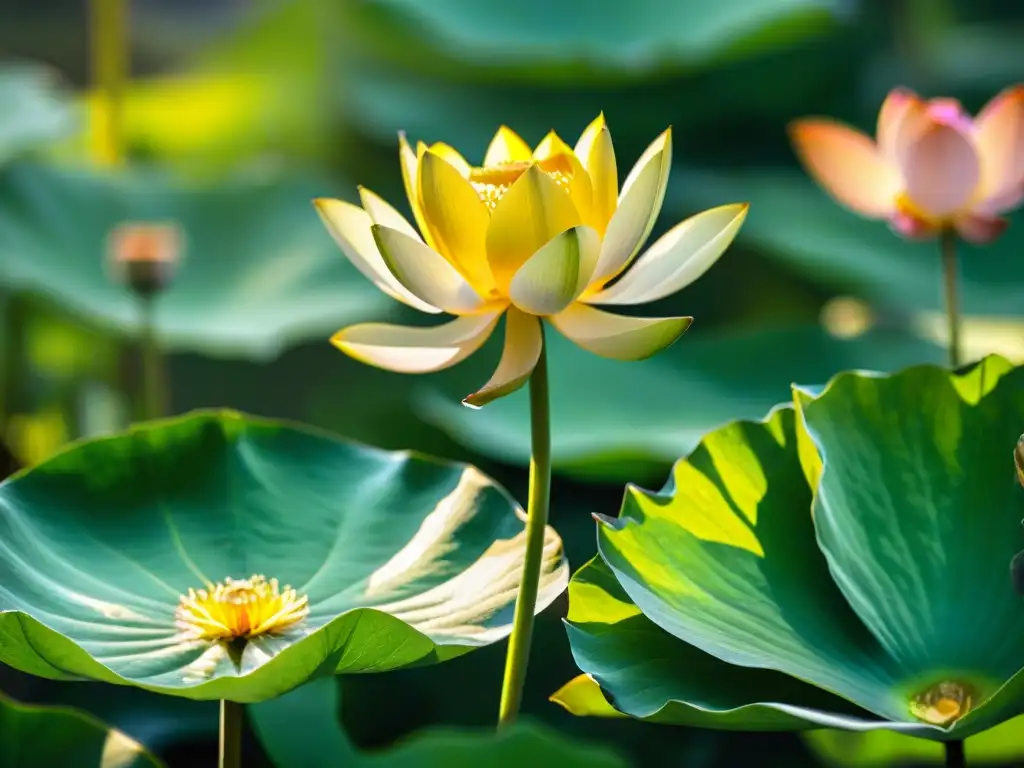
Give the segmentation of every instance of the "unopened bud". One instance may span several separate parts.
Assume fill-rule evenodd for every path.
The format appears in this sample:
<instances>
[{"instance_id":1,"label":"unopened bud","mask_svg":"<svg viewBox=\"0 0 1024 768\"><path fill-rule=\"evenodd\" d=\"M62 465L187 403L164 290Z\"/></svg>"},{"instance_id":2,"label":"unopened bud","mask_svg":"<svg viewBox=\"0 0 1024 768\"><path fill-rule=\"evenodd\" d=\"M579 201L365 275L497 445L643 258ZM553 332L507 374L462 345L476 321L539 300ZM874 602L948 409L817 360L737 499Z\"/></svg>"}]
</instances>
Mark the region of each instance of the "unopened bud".
<instances>
[{"instance_id":1,"label":"unopened bud","mask_svg":"<svg viewBox=\"0 0 1024 768\"><path fill-rule=\"evenodd\" d=\"M129 287L140 296L151 297L165 290L173 279L181 254L183 237L180 229L175 223L142 223L128 222L113 228L108 239L108 253L117 279Z\"/></svg>"},{"instance_id":2,"label":"unopened bud","mask_svg":"<svg viewBox=\"0 0 1024 768\"><path fill-rule=\"evenodd\" d=\"M1024 487L1024 434L1019 439L1014 450L1014 459L1018 482Z\"/></svg>"},{"instance_id":3,"label":"unopened bud","mask_svg":"<svg viewBox=\"0 0 1024 768\"><path fill-rule=\"evenodd\" d=\"M1011 559L1010 568L1011 580L1014 588L1018 595L1024 596L1024 551L1018 553Z\"/></svg>"}]
</instances>

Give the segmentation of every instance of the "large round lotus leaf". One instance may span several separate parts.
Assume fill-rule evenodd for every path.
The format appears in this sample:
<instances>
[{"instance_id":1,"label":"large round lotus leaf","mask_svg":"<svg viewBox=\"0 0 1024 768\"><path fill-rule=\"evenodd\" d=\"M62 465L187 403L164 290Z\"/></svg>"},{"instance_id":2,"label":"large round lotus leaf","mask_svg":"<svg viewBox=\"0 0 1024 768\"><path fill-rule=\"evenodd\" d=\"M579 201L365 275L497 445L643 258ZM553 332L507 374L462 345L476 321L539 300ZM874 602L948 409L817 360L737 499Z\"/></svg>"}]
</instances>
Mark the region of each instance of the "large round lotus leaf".
<instances>
[{"instance_id":1,"label":"large round lotus leaf","mask_svg":"<svg viewBox=\"0 0 1024 768\"><path fill-rule=\"evenodd\" d=\"M894 235L884 223L865 220L837 205L807 177L796 171L780 170L730 174L673 172L665 209L694 209L737 196L750 202L751 210L738 241L757 248L821 282L906 311L943 309L942 270L938 242L911 242ZM1024 314L1024 262L1018 257L1024 248L1024 217L1014 216L1005 235L995 242L981 247L959 243L962 310L975 315L1014 316Z\"/></svg>"},{"instance_id":2,"label":"large round lotus leaf","mask_svg":"<svg viewBox=\"0 0 1024 768\"><path fill-rule=\"evenodd\" d=\"M105 243L112 228L124 222L177 222L184 234L184 250L176 279L167 293L158 298L155 315L159 332L167 347L218 355L273 356L289 343L330 334L345 324L381 316L397 306L363 277L339 251L319 221L310 202L315 195L330 194L329 185L294 179L238 180L213 186L186 184L153 172L103 173L16 162L0 173L0 285L46 296L66 310L110 329L132 333L139 323L139 309L133 296L112 277Z\"/></svg>"},{"instance_id":3,"label":"large round lotus leaf","mask_svg":"<svg viewBox=\"0 0 1024 768\"><path fill-rule=\"evenodd\" d=\"M576 76L589 72L643 76L674 68L693 68L719 61L749 56L778 45L778 39L792 40L827 27L844 4L835 0L724 0L714 3L664 3L657 0L638 0L627 5L610 0L570 0L554 4L538 0L523 0L514 4L482 4L469 0L441 0L424 4L413 0L372 0L357 5L347 19L361 47L369 47L410 62L429 54L446 62L479 65L513 71L530 79Z\"/></svg>"},{"instance_id":4,"label":"large round lotus leaf","mask_svg":"<svg viewBox=\"0 0 1024 768\"><path fill-rule=\"evenodd\" d=\"M0 765L22 768L136 768L158 768L163 764L139 744L120 732L109 728L91 716L79 711L62 707L45 707L19 704L0 694Z\"/></svg>"},{"instance_id":5,"label":"large round lotus leaf","mask_svg":"<svg viewBox=\"0 0 1024 768\"><path fill-rule=\"evenodd\" d=\"M28 673L56 679L93 679L197 699L264 700L324 674L384 671L442 661L503 638L509 633L524 548L523 513L506 493L473 467L363 447L302 428L225 413L202 413L139 427L129 433L82 443L0 485L0 638L0 661ZM195 632L197 611L178 616L180 598L189 591L259 575L296 589L291 605L308 597L308 614L298 620L258 630L254 611L245 622L234 621L223 642ZM548 529L538 608L547 606L564 588L568 573L558 536ZM218 611L206 601L200 610Z\"/></svg>"},{"instance_id":6,"label":"large round lotus leaf","mask_svg":"<svg viewBox=\"0 0 1024 768\"><path fill-rule=\"evenodd\" d=\"M892 729L935 740L969 737L1024 712L1023 614L1009 578L1009 562L1023 543L1024 492L1017 483L1011 456L1024 422L1024 370L993 356L957 374L926 364L895 374L843 373L823 387L794 390L799 412L781 408L762 423L738 422L710 434L690 456L676 464L670 482L657 494L629 486L620 516L599 526L598 551L614 580L593 578L593 566L578 574L570 600L570 639L582 670L610 694L606 701L625 714L693 724L692 709L704 710L709 727L764 727L764 708L781 709L794 719L784 727L831 726L850 729ZM650 639L638 632L624 643L621 626L630 609L643 617ZM852 722L834 715L843 699L871 714ZM601 709L578 691L570 691L578 709ZM811 685L832 703L811 703Z\"/></svg>"},{"instance_id":7,"label":"large round lotus leaf","mask_svg":"<svg viewBox=\"0 0 1024 768\"><path fill-rule=\"evenodd\" d=\"M625 768L626 763L604 745L578 743L537 724L522 721L497 735L491 728L478 730L437 728L419 732L388 750L361 754L350 741L338 719L340 704L338 686L334 680L321 678L275 699L248 707L249 719L264 749L277 768L304 768L321 763L328 754L335 764L363 768L518 768L525 765L556 766L567 768ZM303 728L297 729L294 723L303 723Z\"/></svg>"},{"instance_id":8,"label":"large round lotus leaf","mask_svg":"<svg viewBox=\"0 0 1024 768\"><path fill-rule=\"evenodd\" d=\"M8 64L0 67L0 103L3 107L0 117L0 165L26 151L63 136L70 132L76 125L75 117L68 102L59 92L55 73L43 67L25 64Z\"/></svg>"},{"instance_id":9,"label":"large round lotus leaf","mask_svg":"<svg viewBox=\"0 0 1024 768\"><path fill-rule=\"evenodd\" d=\"M575 346L553 330L548 333L552 408L552 446L555 470L567 475L613 482L651 478L659 475L679 456L693 449L705 433L735 418L758 418L776 404L788 398L792 382L823 382L843 369L891 370L919 362L943 360L944 350L906 335L880 331L841 341L814 325L787 329L688 335L657 356L642 362L620 362L597 357ZM460 401L470 390L477 372L471 363L451 370L450 384L413 401L419 415L473 450L496 459L526 466L530 451L528 392L517 393L477 410L466 409Z\"/></svg>"}]
</instances>

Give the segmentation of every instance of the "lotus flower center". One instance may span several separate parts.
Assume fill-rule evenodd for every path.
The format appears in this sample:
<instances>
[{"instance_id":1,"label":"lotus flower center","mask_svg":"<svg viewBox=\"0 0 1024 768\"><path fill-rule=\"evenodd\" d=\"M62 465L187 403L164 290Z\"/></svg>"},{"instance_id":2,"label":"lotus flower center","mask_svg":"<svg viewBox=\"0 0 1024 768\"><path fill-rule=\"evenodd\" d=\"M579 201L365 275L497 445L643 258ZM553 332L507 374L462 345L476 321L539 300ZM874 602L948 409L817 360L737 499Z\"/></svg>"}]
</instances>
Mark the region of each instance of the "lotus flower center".
<instances>
[{"instance_id":1,"label":"lotus flower center","mask_svg":"<svg viewBox=\"0 0 1024 768\"><path fill-rule=\"evenodd\" d=\"M190 638L218 642L244 641L263 634L278 634L293 627L304 619L309 611L307 598L288 586L281 590L277 579L267 580L263 575L255 575L250 578L239 580L228 578L208 589L190 589L187 595L181 597L176 613L176 625Z\"/></svg>"},{"instance_id":2,"label":"lotus flower center","mask_svg":"<svg viewBox=\"0 0 1024 768\"><path fill-rule=\"evenodd\" d=\"M498 203L515 181L535 163L563 189L569 194L573 171L572 165L563 156L555 155L539 161L524 161L504 163L499 165L480 167L471 169L469 179L473 187L486 206L489 213L493 212Z\"/></svg>"},{"instance_id":3,"label":"lotus flower center","mask_svg":"<svg viewBox=\"0 0 1024 768\"><path fill-rule=\"evenodd\" d=\"M971 709L974 697L973 691L968 687L957 682L943 681L916 695L910 702L910 711L913 716L927 723L942 726L948 725L965 716Z\"/></svg>"}]
</instances>

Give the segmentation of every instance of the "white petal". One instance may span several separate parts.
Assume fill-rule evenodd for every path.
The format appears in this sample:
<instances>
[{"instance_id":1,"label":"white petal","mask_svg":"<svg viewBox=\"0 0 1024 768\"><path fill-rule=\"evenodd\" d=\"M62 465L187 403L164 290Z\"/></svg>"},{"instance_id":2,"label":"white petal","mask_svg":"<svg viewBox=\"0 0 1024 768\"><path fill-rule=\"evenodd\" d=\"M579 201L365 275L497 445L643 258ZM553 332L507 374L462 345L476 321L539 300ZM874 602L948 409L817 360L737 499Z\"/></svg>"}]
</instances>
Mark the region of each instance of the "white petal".
<instances>
[{"instance_id":1,"label":"white petal","mask_svg":"<svg viewBox=\"0 0 1024 768\"><path fill-rule=\"evenodd\" d=\"M336 199L318 198L314 203L319 215L332 237L356 268L386 294L418 310L433 314L443 311L427 303L407 290L394 276L387 267L376 245L371 228L374 222L368 213L355 205Z\"/></svg>"},{"instance_id":2,"label":"white petal","mask_svg":"<svg viewBox=\"0 0 1024 768\"><path fill-rule=\"evenodd\" d=\"M599 356L621 360L639 360L649 357L673 343L690 325L692 318L686 317L662 318L642 318L621 316L598 310L580 303L575 303L561 313L552 317L551 322L564 336L581 347Z\"/></svg>"},{"instance_id":3,"label":"white petal","mask_svg":"<svg viewBox=\"0 0 1024 768\"><path fill-rule=\"evenodd\" d=\"M510 284L510 298L519 309L534 315L550 315L562 311L574 300L588 283L600 249L600 237L594 229L582 225L567 230L556 236L536 252L515 274Z\"/></svg>"},{"instance_id":4,"label":"white petal","mask_svg":"<svg viewBox=\"0 0 1024 768\"><path fill-rule=\"evenodd\" d=\"M450 263L443 257L417 239L412 238L397 230L375 224L372 229L379 250L387 266L404 287L417 296L451 314L469 314L481 309L486 302Z\"/></svg>"},{"instance_id":5,"label":"white petal","mask_svg":"<svg viewBox=\"0 0 1024 768\"><path fill-rule=\"evenodd\" d=\"M706 270L712 266L732 242L746 217L748 207L745 203L718 207L694 215L670 230L645 252L627 272L612 286L582 299L585 303L621 305L651 302L674 293L698 279Z\"/></svg>"},{"instance_id":6,"label":"white petal","mask_svg":"<svg viewBox=\"0 0 1024 768\"><path fill-rule=\"evenodd\" d=\"M367 212L373 221L373 223L391 228L422 242L421 236L401 213L382 198L364 187L359 187L359 194L363 209Z\"/></svg>"},{"instance_id":7,"label":"white petal","mask_svg":"<svg viewBox=\"0 0 1024 768\"><path fill-rule=\"evenodd\" d=\"M511 306L506 314L505 345L498 366L489 381L480 389L463 400L464 404L475 407L480 407L498 398L516 391L526 383L539 360L543 344L540 320L536 317L522 312Z\"/></svg>"},{"instance_id":8,"label":"white petal","mask_svg":"<svg viewBox=\"0 0 1024 768\"><path fill-rule=\"evenodd\" d=\"M427 373L448 368L463 360L482 346L493 330L502 313L497 312L462 317L441 325L425 328L376 323L354 325L339 331L331 340L334 345L355 359L374 366L401 373Z\"/></svg>"},{"instance_id":9,"label":"white petal","mask_svg":"<svg viewBox=\"0 0 1024 768\"><path fill-rule=\"evenodd\" d=\"M671 163L671 133L667 131L649 146L628 175L620 193L618 205L607 226L598 263L592 284L604 283L621 272L639 250L648 236L661 209Z\"/></svg>"}]
</instances>

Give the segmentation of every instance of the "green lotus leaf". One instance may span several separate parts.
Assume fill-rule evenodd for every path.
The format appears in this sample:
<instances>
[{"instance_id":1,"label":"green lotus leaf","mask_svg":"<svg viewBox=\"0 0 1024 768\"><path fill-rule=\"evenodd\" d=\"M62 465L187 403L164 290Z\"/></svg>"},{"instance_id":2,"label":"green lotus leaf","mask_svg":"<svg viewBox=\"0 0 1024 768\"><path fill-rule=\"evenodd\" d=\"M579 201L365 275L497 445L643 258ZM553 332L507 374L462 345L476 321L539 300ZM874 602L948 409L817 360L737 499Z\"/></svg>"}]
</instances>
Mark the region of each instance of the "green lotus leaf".
<instances>
[{"instance_id":1,"label":"green lotus leaf","mask_svg":"<svg viewBox=\"0 0 1024 768\"><path fill-rule=\"evenodd\" d=\"M159 768L163 764L139 744L120 732L112 729L84 712L64 707L24 705L0 694L0 764L22 768L52 768L57 765L66 768Z\"/></svg>"},{"instance_id":2,"label":"green lotus leaf","mask_svg":"<svg viewBox=\"0 0 1024 768\"><path fill-rule=\"evenodd\" d=\"M616 481L659 476L679 456L691 451L705 433L735 418L757 418L788 397L792 381L823 382L843 369L890 370L914 363L943 360L945 352L937 347L906 335L877 330L854 339L839 340L817 326L799 326L794 328L688 335L656 357L643 362L622 362L601 358L584 351L553 331L548 334L551 375L553 461L556 472L589 480ZM485 456L524 466L530 461L528 393L516 393L475 412L461 406L461 400L482 372L474 371L472 362L452 370L447 381L414 400L413 406L421 418L449 434L454 440Z\"/></svg>"},{"instance_id":3,"label":"green lotus leaf","mask_svg":"<svg viewBox=\"0 0 1024 768\"><path fill-rule=\"evenodd\" d=\"M514 5L486 6L467 0L446 0L424 5L412 0L373 0L355 6L347 21L360 45L408 63L427 62L434 67L468 63L534 79L562 79L589 75L642 77L662 72L669 67L691 69L753 54L831 27L843 4L834 0L730 0L713 4L665 4L655 0L643 0L625 5L605 0L596 3L577 0L551 5L539 0L522 0Z\"/></svg>"},{"instance_id":4,"label":"green lotus leaf","mask_svg":"<svg viewBox=\"0 0 1024 768\"><path fill-rule=\"evenodd\" d=\"M24 672L53 679L90 679L190 698L254 702L277 696L315 677L343 673L375 672L440 662L501 639L509 634L524 546L523 513L506 492L473 467L365 447L285 423L257 420L229 412L199 412L182 418L143 425L127 433L82 443L0 484L0 661ZM559 537L548 529L538 609L546 607L563 590L568 574Z\"/></svg>"},{"instance_id":5,"label":"green lotus leaf","mask_svg":"<svg viewBox=\"0 0 1024 768\"><path fill-rule=\"evenodd\" d=\"M23 153L47 142L65 136L75 128L77 122L67 100L60 91L55 73L46 67L26 64L7 64L0 67L0 104L4 105L3 114L0 118L0 165Z\"/></svg>"},{"instance_id":6,"label":"green lotus leaf","mask_svg":"<svg viewBox=\"0 0 1024 768\"><path fill-rule=\"evenodd\" d=\"M318 679L275 699L248 707L249 718L261 744L277 768L302 768L323 763L328 755L331 764L368 768L474 768L480 766L516 768L528 764L564 766L568 768L625 768L626 763L606 746L580 744L538 724L524 720L497 734L491 729L477 730L449 728L434 728L416 733L387 750L361 753L351 743L338 718L340 705L339 686L332 679ZM294 727L297 722L303 723L301 730Z\"/></svg>"},{"instance_id":7,"label":"green lotus leaf","mask_svg":"<svg viewBox=\"0 0 1024 768\"><path fill-rule=\"evenodd\" d=\"M209 187L174 181L155 171L105 173L16 162L0 172L0 285L48 297L62 308L103 327L130 333L138 327L139 309L133 296L112 278L106 244L111 229L124 222L176 222L184 233L184 251L171 288L156 301L155 321L164 344L172 349L194 350L213 355L264 358L277 354L285 345L311 337L326 337L347 323L385 315L396 305L369 282L341 255L315 214L310 199L330 191L325 184L295 179L234 180Z\"/></svg>"},{"instance_id":8,"label":"green lotus leaf","mask_svg":"<svg viewBox=\"0 0 1024 768\"><path fill-rule=\"evenodd\" d=\"M895 732L880 730L860 733L829 729L823 729L806 733L804 739L809 748L828 765L837 768L898 768L912 764L918 766L934 765L939 766L945 765L945 757L942 745L930 740L915 738ZM971 766L990 765L999 766L1020 765L1024 756L1024 745L1021 740L1024 718L1018 717L968 739L965 748Z\"/></svg>"},{"instance_id":9,"label":"green lotus leaf","mask_svg":"<svg viewBox=\"0 0 1024 768\"><path fill-rule=\"evenodd\" d=\"M742 173L694 172L676 169L666 200L666 209L702 207L728 199L743 199L751 202L751 214L745 222L740 240L825 284L857 293L878 303L904 310L943 311L940 256L936 242L911 242L894 235L884 223L866 220L840 207L800 171L776 169ZM1001 239L983 247L960 243L961 299L963 312L993 316L1016 316L1024 313L1024 264L1018 256L1024 247L1024 222L1017 216Z\"/></svg>"},{"instance_id":10,"label":"green lotus leaf","mask_svg":"<svg viewBox=\"0 0 1024 768\"><path fill-rule=\"evenodd\" d=\"M1024 492L1016 482L1012 452L1024 424L1024 370L993 356L955 373L926 364L894 374L842 373L824 387L794 389L796 408L779 408L763 422L736 422L710 434L690 456L678 462L666 487L656 493L629 486L618 519L604 519L597 535L604 571L591 564L572 579L568 633L579 665L607 694L607 701L623 714L690 724L694 707L710 713L705 723L714 727L759 727L765 708L785 703L791 729L829 725L850 730L889 729L939 741L970 737L1024 712L1023 613L1009 578L1009 561L1021 547ZM623 625L632 621L643 629L642 640L623 641ZM810 689L829 700L812 702Z\"/></svg>"}]
</instances>

